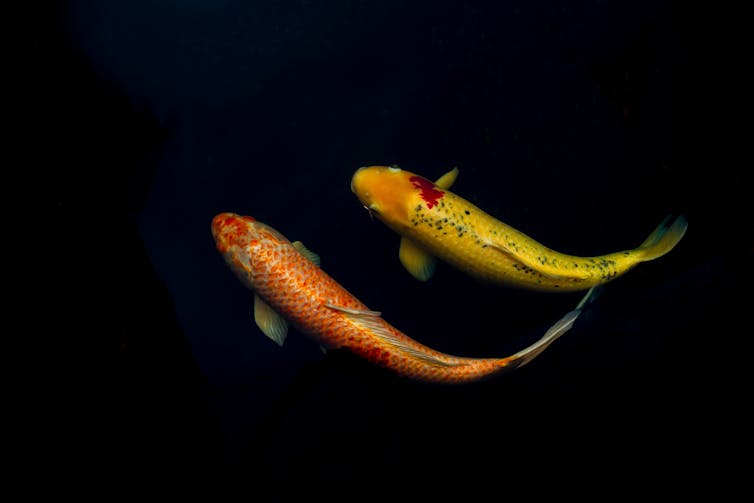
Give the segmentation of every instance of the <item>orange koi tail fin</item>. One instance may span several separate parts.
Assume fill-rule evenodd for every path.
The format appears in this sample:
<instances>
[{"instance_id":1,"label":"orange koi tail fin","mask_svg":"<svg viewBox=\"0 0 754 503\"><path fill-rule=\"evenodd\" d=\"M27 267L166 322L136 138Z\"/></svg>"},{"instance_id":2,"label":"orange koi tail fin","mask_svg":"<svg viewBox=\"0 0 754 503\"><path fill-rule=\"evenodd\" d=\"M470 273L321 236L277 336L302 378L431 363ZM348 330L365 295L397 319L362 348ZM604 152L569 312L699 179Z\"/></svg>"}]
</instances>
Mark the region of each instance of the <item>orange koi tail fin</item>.
<instances>
[{"instance_id":1,"label":"orange koi tail fin","mask_svg":"<svg viewBox=\"0 0 754 503\"><path fill-rule=\"evenodd\" d=\"M542 337L531 345L518 352L510 357L511 367L518 368L528 363L538 356L551 344L557 339L572 328L573 324L586 307L594 301L601 292L603 287L598 285L589 289L579 303L576 308L569 312L551 327L547 331Z\"/></svg>"}]
</instances>

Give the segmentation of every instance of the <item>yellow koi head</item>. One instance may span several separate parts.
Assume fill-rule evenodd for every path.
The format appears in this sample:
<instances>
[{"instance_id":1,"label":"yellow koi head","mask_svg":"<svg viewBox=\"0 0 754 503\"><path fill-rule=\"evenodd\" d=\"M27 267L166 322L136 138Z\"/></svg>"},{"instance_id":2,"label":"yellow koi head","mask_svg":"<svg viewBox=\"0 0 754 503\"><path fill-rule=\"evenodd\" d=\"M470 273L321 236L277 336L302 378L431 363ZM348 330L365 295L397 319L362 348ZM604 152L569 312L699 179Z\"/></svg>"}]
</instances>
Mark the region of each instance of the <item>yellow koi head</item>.
<instances>
[{"instance_id":1,"label":"yellow koi head","mask_svg":"<svg viewBox=\"0 0 754 503\"><path fill-rule=\"evenodd\" d=\"M396 167L379 166L361 167L353 176L351 183L351 190L368 210L389 226L394 226L402 224L407 225L410 211L418 205L423 205L430 211L446 193L429 180L416 174Z\"/></svg>"}]
</instances>

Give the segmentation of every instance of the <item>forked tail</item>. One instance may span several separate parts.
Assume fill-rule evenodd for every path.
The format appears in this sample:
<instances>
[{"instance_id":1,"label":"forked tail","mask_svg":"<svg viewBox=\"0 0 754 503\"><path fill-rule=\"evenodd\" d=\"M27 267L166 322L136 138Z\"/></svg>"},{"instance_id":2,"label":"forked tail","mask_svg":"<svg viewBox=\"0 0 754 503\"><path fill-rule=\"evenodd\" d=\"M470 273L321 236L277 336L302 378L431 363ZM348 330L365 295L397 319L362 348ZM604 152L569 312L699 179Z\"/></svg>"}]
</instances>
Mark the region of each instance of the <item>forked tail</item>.
<instances>
[{"instance_id":1,"label":"forked tail","mask_svg":"<svg viewBox=\"0 0 754 503\"><path fill-rule=\"evenodd\" d=\"M677 216L674 220L672 215L668 215L637 249L642 252L643 261L653 260L664 255L673 249L682 238L687 230L688 223L685 217Z\"/></svg>"},{"instance_id":2,"label":"forked tail","mask_svg":"<svg viewBox=\"0 0 754 503\"><path fill-rule=\"evenodd\" d=\"M570 329L577 318L583 312L584 308L593 302L599 295L603 287L600 284L589 289L576 308L569 312L557 322L537 341L510 357L511 365L514 368L518 368L528 363L540 354L551 344Z\"/></svg>"}]
</instances>

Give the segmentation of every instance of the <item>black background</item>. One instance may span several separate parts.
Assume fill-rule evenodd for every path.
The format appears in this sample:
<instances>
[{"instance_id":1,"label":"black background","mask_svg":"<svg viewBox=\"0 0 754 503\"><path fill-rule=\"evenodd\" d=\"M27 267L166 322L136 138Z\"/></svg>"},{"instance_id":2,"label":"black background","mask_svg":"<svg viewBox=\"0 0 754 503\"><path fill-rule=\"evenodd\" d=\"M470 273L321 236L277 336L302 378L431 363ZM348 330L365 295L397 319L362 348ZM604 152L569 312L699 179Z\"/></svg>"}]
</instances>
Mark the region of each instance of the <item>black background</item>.
<instances>
[{"instance_id":1,"label":"black background","mask_svg":"<svg viewBox=\"0 0 754 503\"><path fill-rule=\"evenodd\" d=\"M113 494L155 486L172 493L236 492L246 499L287 500L296 495L330 497L576 495L606 497L662 491L675 496L723 491L739 477L731 456L744 447L736 429L747 394L738 388L744 373L738 348L748 331L735 322L748 305L746 270L752 249L742 159L740 13L684 2L337 2L203 2L53 3L33 14L21 48L20 130L24 174L45 217L40 261L29 268L45 272L38 286L55 342L36 351L54 354L39 396L25 397L43 406L33 424L40 447L25 454L37 480ZM335 350L324 355L314 343L293 331L280 349L252 324L252 296L225 267L208 232L211 218L222 210L250 214L321 255L323 269L403 332L437 349L464 356L505 356L528 344L578 302L581 294L548 294L485 286L442 264L430 282L418 283L397 261L398 236L370 219L348 188L358 166L394 163L433 180L456 165L461 171L453 191L554 249L578 255L595 255L635 247L671 211L686 214L690 228L676 250L613 281L569 333L528 366L482 383L452 387L409 382Z\"/></svg>"}]
</instances>

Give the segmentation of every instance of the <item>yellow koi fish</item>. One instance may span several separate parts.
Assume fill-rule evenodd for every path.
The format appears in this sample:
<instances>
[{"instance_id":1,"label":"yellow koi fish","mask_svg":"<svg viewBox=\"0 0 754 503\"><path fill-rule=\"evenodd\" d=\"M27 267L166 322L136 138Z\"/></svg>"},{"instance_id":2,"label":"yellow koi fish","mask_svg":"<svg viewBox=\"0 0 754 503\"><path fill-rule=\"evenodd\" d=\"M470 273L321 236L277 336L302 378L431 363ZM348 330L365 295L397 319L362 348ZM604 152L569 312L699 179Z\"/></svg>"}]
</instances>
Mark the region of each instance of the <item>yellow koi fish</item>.
<instances>
[{"instance_id":1,"label":"yellow koi fish","mask_svg":"<svg viewBox=\"0 0 754 503\"><path fill-rule=\"evenodd\" d=\"M525 365L537 356L561 335L569 330L590 298L591 290L578 306L553 325L538 341L513 355L503 358L470 358L453 356L432 349L412 339L385 321L379 312L371 310L320 268L318 256L297 241L292 243L276 230L250 217L229 213L221 213L213 218L211 229L217 248L231 269L243 283L254 292L254 314L256 323L265 335L282 346L290 325L313 338L324 348L343 348L375 364L412 379L441 383L461 383L474 381Z\"/></svg>"},{"instance_id":2,"label":"yellow koi fish","mask_svg":"<svg viewBox=\"0 0 754 503\"><path fill-rule=\"evenodd\" d=\"M399 259L406 269L419 280L426 281L433 275L438 258L475 277L488 282L542 291L578 291L611 281L642 262L653 260L667 254L681 240L687 228L687 221L682 215L674 219L668 217L636 248L593 257L572 256L555 251L488 214L468 201L449 191L458 174L456 167L433 183L420 175L396 167L372 166L360 168L352 177L351 189L368 211L401 236Z\"/></svg>"}]
</instances>

